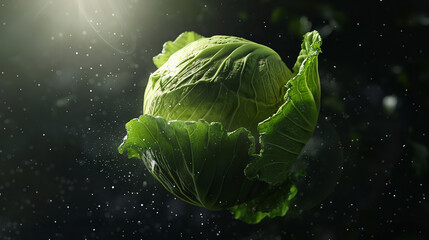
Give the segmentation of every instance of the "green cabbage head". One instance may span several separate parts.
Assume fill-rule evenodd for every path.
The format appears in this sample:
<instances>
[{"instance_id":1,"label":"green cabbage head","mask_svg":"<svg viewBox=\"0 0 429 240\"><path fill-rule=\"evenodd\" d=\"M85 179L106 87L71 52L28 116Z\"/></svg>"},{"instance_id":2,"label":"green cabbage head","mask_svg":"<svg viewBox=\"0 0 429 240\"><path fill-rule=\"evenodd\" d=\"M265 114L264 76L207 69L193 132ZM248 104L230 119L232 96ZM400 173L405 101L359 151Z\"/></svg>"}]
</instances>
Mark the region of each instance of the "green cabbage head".
<instances>
[{"instance_id":1,"label":"green cabbage head","mask_svg":"<svg viewBox=\"0 0 429 240\"><path fill-rule=\"evenodd\" d=\"M303 148L312 135L317 122L320 104L320 86L318 70L318 56L322 42L319 33L315 31L305 34L298 58L291 71L276 52L269 47L240 38L231 36L215 36L206 38L193 32L184 32L174 41L165 42L162 53L152 59L158 68L150 77L144 94L143 115L126 123L127 135L119 148L120 153L127 151L129 159L135 157L141 159L149 171L167 190L188 203L214 210L228 209L234 213L236 218L249 223L257 223L266 217L284 216L288 212L290 201L298 191L295 184L305 171L297 162L297 158Z\"/></svg>"}]
</instances>

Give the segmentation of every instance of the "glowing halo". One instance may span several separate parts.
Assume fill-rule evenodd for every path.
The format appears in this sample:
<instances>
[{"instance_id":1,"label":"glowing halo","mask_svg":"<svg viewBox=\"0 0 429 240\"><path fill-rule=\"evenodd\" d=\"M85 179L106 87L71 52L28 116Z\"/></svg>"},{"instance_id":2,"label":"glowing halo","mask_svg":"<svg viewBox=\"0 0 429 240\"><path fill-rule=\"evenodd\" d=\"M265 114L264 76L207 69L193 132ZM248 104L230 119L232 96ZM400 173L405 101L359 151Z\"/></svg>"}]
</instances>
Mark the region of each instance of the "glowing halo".
<instances>
[{"instance_id":1,"label":"glowing halo","mask_svg":"<svg viewBox=\"0 0 429 240\"><path fill-rule=\"evenodd\" d=\"M77 0L78 4L79 12L83 16L94 31L105 43L118 52L122 54L130 54L134 52L136 48L136 33L129 26L127 17L129 17L129 11L132 6L124 2L108 0L101 1L95 0Z\"/></svg>"}]
</instances>

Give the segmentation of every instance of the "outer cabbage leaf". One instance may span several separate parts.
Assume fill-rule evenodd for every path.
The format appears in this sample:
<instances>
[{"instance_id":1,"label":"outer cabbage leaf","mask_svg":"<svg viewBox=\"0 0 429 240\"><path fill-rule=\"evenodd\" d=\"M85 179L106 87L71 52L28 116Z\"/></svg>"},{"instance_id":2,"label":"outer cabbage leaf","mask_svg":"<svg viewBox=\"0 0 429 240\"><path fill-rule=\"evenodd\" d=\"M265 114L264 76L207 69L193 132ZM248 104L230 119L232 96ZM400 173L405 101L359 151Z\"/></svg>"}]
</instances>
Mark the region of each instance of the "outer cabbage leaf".
<instances>
[{"instance_id":1,"label":"outer cabbage leaf","mask_svg":"<svg viewBox=\"0 0 429 240\"><path fill-rule=\"evenodd\" d=\"M213 210L220 209L225 209L250 199L266 185L261 182L251 181L244 176L243 171L249 159L249 153L254 153L254 138L244 127L232 132L226 132L221 124L216 122L210 124L203 120L194 122L174 121L167 121L163 118L143 115L136 119L132 120L126 124L128 135L119 148L120 153L126 150L129 158L136 157L142 159L147 168L152 174L166 189L186 202Z\"/></svg>"},{"instance_id":2,"label":"outer cabbage leaf","mask_svg":"<svg viewBox=\"0 0 429 240\"><path fill-rule=\"evenodd\" d=\"M274 218L274 217L286 215L289 209L289 205L290 201L294 198L298 191L295 185L290 186L292 187L283 186L279 187L273 187L268 191L264 194L259 196L244 203L235 206L229 209L234 213L236 219L239 219L247 223L252 224L260 223L259 222L266 217Z\"/></svg>"},{"instance_id":3,"label":"outer cabbage leaf","mask_svg":"<svg viewBox=\"0 0 429 240\"><path fill-rule=\"evenodd\" d=\"M302 149L305 145L312 135L317 122L320 105L320 84L318 70L318 55L321 51L321 36L315 31L305 34L302 49L298 58L297 63L301 63L295 76L287 83L288 89L285 95L285 103L278 109L277 113L259 124L258 129L260 136L261 151L259 155L255 155L250 164L246 167L245 172L246 176L252 179L258 179L273 185L278 185L284 183L291 175L291 169Z\"/></svg>"},{"instance_id":4,"label":"outer cabbage leaf","mask_svg":"<svg viewBox=\"0 0 429 240\"><path fill-rule=\"evenodd\" d=\"M164 44L162 52L153 58L154 63L158 68L162 66L169 59L171 55L179 50L188 44L203 37L203 36L200 35L194 32L185 32L178 36L174 42L170 41L169 41Z\"/></svg>"}]
</instances>

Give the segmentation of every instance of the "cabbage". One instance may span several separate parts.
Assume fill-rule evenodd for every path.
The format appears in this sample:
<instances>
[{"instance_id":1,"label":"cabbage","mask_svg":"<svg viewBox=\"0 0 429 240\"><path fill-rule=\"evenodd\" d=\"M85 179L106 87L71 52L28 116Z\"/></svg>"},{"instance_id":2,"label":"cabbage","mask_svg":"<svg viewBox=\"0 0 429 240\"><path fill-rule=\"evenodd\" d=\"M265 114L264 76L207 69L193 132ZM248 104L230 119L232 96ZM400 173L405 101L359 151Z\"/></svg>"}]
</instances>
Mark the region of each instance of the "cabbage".
<instances>
[{"instance_id":1,"label":"cabbage","mask_svg":"<svg viewBox=\"0 0 429 240\"><path fill-rule=\"evenodd\" d=\"M119 148L120 153L127 152L129 158L135 157L141 159L149 171L167 190L188 203L214 210L228 209L234 213L236 218L249 223L257 223L266 217L284 216L288 211L290 202L298 191L296 184L298 180L306 172L296 161L303 148L312 135L318 119L320 104L320 86L318 70L318 55L321 51L321 38L316 30L305 34L298 58L291 71L284 63L275 51L263 45L233 36L215 36L206 38L193 32L184 32L173 42L165 42L162 53L152 59L158 68L150 77L144 94L143 115L126 123L127 134Z\"/></svg>"}]
</instances>

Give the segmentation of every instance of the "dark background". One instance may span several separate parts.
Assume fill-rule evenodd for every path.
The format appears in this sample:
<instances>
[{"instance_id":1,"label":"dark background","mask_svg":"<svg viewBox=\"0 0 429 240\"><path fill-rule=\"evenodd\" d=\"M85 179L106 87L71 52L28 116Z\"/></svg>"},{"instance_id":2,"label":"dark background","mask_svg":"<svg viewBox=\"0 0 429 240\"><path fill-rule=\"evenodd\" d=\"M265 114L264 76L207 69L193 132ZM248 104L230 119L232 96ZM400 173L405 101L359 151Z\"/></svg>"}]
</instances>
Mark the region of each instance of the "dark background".
<instances>
[{"instance_id":1,"label":"dark background","mask_svg":"<svg viewBox=\"0 0 429 240\"><path fill-rule=\"evenodd\" d=\"M429 83L429 7L427 1L285 1L263 0L218 1L176 0L85 1L45 0L24 1L0 0L0 239L305 239L428 239L429 189L428 177L429 161L428 99ZM322 90L321 117L333 125L342 143L342 173L333 192L319 204L297 216L265 220L257 225L248 225L237 220L227 211L213 212L186 204L170 195L146 171L141 161L120 156L116 149L125 134L124 123L141 114L143 93L149 74L155 70L151 57L159 53L164 42L187 30L193 30L205 36L219 34L240 36L269 46L280 54L288 66L292 67L299 51L302 34L314 28L320 32L324 41L319 61Z\"/></svg>"}]
</instances>

